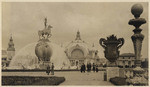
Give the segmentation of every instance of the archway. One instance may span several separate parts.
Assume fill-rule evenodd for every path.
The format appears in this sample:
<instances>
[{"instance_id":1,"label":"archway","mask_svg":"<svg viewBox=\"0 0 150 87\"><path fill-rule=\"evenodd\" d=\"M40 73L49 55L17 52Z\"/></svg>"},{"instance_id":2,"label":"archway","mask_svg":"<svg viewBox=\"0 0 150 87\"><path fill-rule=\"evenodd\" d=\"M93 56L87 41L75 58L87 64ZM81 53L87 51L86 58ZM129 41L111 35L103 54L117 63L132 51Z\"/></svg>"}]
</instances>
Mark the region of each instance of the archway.
<instances>
[{"instance_id":1,"label":"archway","mask_svg":"<svg viewBox=\"0 0 150 87\"><path fill-rule=\"evenodd\" d=\"M84 56L84 54L82 50L80 49L74 49L71 53L71 57L74 58L83 58Z\"/></svg>"}]
</instances>

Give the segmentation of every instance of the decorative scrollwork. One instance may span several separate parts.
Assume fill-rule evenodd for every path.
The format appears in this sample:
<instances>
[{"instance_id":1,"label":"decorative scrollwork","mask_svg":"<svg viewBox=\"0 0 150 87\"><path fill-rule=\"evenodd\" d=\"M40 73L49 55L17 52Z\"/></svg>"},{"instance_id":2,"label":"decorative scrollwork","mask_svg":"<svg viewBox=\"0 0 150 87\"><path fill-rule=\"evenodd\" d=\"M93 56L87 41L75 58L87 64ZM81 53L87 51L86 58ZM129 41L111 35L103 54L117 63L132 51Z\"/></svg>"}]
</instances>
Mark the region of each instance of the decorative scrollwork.
<instances>
[{"instance_id":1,"label":"decorative scrollwork","mask_svg":"<svg viewBox=\"0 0 150 87\"><path fill-rule=\"evenodd\" d=\"M124 43L124 39L123 38L119 38L118 40L120 44L117 46L118 49L122 47Z\"/></svg>"},{"instance_id":2,"label":"decorative scrollwork","mask_svg":"<svg viewBox=\"0 0 150 87\"><path fill-rule=\"evenodd\" d=\"M103 38L102 37L99 41L100 45L105 49L106 47L107 46L103 43L107 40Z\"/></svg>"}]
</instances>

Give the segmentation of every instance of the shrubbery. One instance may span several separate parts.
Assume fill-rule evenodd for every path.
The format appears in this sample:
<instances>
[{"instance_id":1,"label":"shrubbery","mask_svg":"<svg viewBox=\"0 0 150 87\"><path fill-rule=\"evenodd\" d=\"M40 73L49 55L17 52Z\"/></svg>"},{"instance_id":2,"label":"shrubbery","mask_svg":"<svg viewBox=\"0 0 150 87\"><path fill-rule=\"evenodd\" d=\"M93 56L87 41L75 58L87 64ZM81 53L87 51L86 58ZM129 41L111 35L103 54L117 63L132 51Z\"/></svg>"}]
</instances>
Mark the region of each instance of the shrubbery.
<instances>
[{"instance_id":1,"label":"shrubbery","mask_svg":"<svg viewBox=\"0 0 150 87\"><path fill-rule=\"evenodd\" d=\"M119 86L123 85L127 85L126 80L125 78L119 77L113 77L115 78L110 78L110 82L114 84L115 85L119 85Z\"/></svg>"},{"instance_id":2,"label":"shrubbery","mask_svg":"<svg viewBox=\"0 0 150 87\"><path fill-rule=\"evenodd\" d=\"M65 79L64 77L39 77L35 76L37 77L31 76L2 76L2 85L58 85L66 80Z\"/></svg>"}]
</instances>

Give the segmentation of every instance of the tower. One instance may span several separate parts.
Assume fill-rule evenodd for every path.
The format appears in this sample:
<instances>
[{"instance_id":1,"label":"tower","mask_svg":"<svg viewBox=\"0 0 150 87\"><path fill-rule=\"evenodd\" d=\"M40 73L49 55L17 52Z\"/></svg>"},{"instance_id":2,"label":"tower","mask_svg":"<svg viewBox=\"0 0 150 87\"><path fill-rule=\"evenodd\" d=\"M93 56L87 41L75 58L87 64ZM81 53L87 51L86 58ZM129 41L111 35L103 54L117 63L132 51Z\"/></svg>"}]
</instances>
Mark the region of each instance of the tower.
<instances>
[{"instance_id":1,"label":"tower","mask_svg":"<svg viewBox=\"0 0 150 87\"><path fill-rule=\"evenodd\" d=\"M15 53L15 50L13 40L12 36L11 36L8 44L7 53L7 60L10 61L12 61L10 60L14 57Z\"/></svg>"}]
</instances>

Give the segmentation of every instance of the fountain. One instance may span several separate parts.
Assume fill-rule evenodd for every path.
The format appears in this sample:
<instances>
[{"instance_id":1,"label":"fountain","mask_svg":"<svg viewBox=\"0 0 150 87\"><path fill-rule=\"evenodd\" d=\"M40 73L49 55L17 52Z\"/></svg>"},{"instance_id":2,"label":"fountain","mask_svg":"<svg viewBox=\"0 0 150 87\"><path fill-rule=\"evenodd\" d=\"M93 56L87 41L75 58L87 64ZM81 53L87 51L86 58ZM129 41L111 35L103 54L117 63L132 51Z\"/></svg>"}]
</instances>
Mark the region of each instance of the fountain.
<instances>
[{"instance_id":1,"label":"fountain","mask_svg":"<svg viewBox=\"0 0 150 87\"><path fill-rule=\"evenodd\" d=\"M39 37L39 41L34 43L29 44L21 49L12 59L8 68L6 69L46 69L47 65L51 65L49 64L54 63L55 69L69 69L70 67L70 62L68 58L65 53L65 49L56 44L51 42L49 39L52 35L51 34L51 30L52 26L47 26L47 20L45 17L45 27L44 29L39 31L38 33Z\"/></svg>"}]
</instances>

